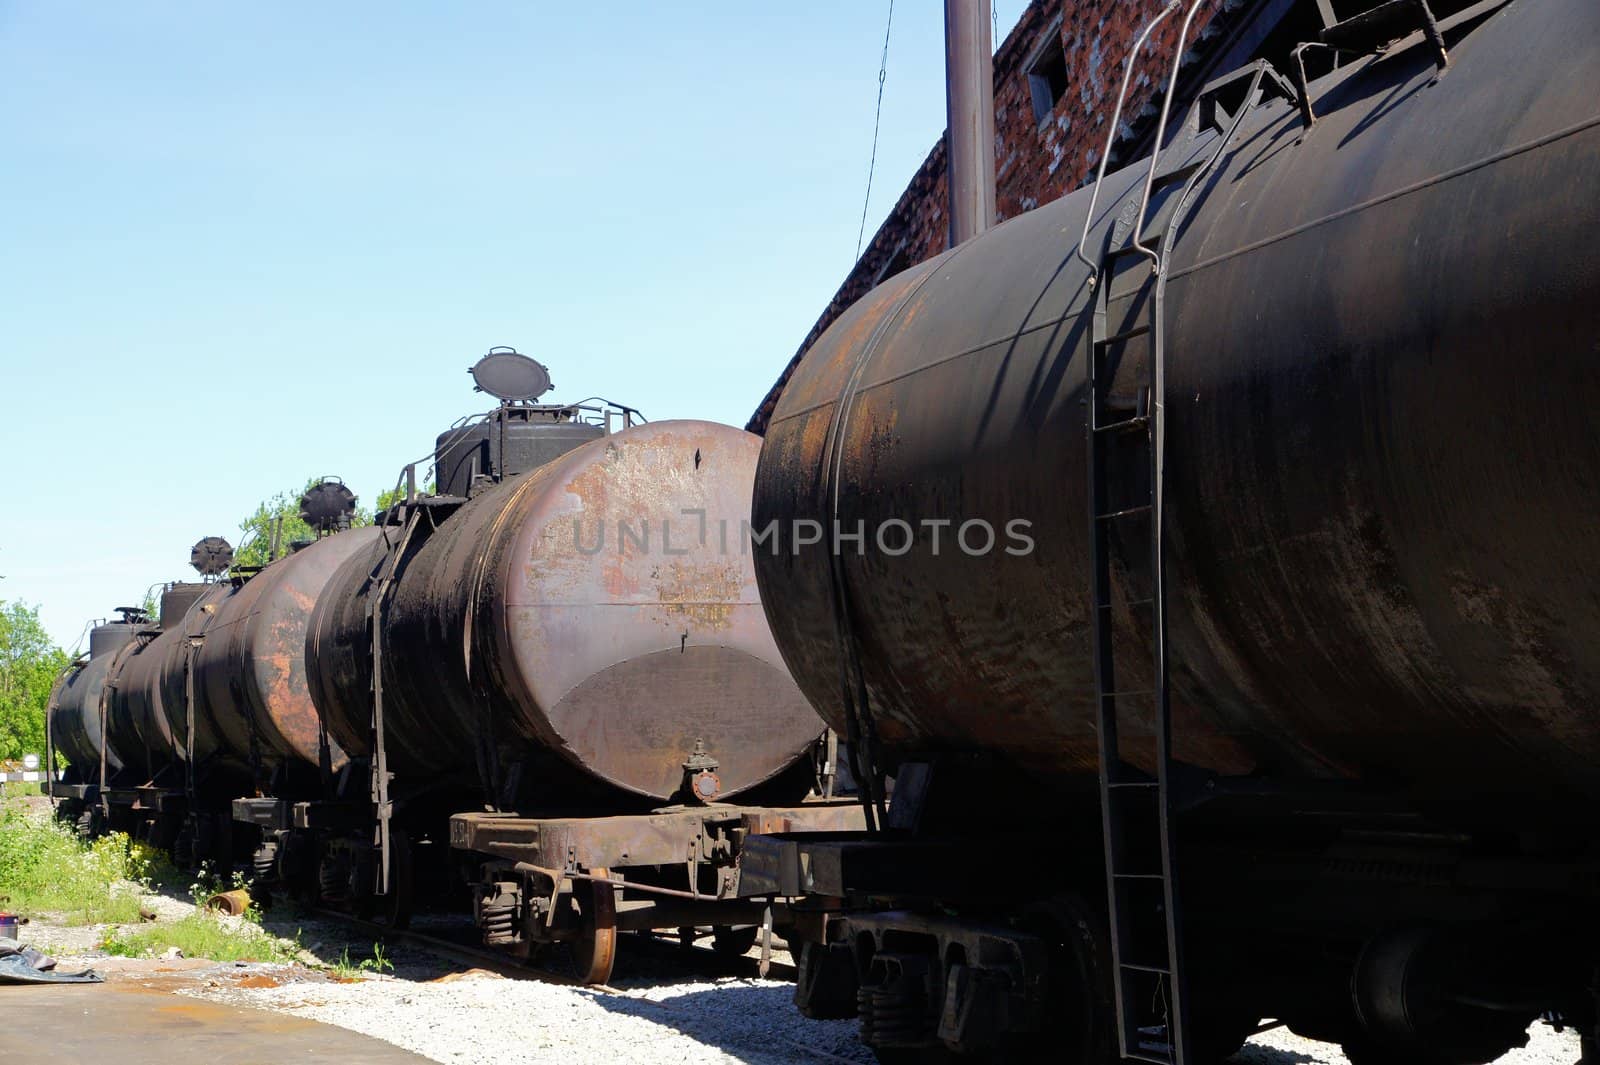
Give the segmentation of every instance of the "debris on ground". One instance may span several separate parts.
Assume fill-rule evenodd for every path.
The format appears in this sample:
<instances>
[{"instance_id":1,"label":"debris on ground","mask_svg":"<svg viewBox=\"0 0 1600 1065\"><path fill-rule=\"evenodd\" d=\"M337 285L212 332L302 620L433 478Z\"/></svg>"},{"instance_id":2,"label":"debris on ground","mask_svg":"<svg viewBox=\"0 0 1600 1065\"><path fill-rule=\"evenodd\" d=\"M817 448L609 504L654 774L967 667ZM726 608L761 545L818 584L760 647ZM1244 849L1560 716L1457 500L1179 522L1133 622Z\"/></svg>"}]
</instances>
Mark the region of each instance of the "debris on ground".
<instances>
[{"instance_id":1,"label":"debris on ground","mask_svg":"<svg viewBox=\"0 0 1600 1065\"><path fill-rule=\"evenodd\" d=\"M0 984L79 983L99 983L104 979L89 967L79 971L66 971L59 969L57 959L32 948L24 946L12 940L0 939Z\"/></svg>"}]
</instances>

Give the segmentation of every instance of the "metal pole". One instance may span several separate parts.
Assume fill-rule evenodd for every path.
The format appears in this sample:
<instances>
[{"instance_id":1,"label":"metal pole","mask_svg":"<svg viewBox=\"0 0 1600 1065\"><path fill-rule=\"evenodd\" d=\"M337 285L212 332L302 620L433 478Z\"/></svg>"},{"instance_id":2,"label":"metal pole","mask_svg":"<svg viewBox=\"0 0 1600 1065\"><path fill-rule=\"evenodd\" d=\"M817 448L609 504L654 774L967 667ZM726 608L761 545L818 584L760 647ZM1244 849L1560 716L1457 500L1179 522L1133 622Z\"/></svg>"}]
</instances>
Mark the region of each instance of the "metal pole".
<instances>
[{"instance_id":1,"label":"metal pole","mask_svg":"<svg viewBox=\"0 0 1600 1065\"><path fill-rule=\"evenodd\" d=\"M995 217L994 106L990 0L945 0L945 28L947 87L948 237L951 248L993 226Z\"/></svg>"}]
</instances>

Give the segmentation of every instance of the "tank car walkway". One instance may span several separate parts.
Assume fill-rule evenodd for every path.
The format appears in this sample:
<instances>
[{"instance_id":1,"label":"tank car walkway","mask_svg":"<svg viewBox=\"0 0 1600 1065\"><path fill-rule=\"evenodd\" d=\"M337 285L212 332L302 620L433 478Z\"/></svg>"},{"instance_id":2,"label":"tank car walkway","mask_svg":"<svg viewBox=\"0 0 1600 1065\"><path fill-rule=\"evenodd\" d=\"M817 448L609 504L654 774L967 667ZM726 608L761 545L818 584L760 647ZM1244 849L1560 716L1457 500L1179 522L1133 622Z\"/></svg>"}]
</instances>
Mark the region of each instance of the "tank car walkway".
<instances>
[{"instance_id":1,"label":"tank car walkway","mask_svg":"<svg viewBox=\"0 0 1600 1065\"><path fill-rule=\"evenodd\" d=\"M223 1005L110 978L105 984L11 987L0 990L5 1023L0 1039L0 1060L26 1060L48 1065L276 1065L286 1062L360 1062L364 1065L416 1065L429 1059L348 1030L278 1013Z\"/></svg>"}]
</instances>

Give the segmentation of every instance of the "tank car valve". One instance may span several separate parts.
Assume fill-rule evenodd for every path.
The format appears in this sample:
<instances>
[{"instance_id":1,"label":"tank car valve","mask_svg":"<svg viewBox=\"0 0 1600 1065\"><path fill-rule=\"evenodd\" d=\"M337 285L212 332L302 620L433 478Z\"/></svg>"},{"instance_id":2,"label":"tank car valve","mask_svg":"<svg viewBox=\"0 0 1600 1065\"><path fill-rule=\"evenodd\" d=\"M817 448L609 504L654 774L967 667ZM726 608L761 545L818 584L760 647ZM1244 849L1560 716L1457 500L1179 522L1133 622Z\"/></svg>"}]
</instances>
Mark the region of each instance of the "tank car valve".
<instances>
[{"instance_id":1,"label":"tank car valve","mask_svg":"<svg viewBox=\"0 0 1600 1065\"><path fill-rule=\"evenodd\" d=\"M721 782L715 771L719 768L719 762L707 752L703 738L697 738L692 752L683 765L685 776L685 790L696 802L709 803L715 800L720 792Z\"/></svg>"}]
</instances>

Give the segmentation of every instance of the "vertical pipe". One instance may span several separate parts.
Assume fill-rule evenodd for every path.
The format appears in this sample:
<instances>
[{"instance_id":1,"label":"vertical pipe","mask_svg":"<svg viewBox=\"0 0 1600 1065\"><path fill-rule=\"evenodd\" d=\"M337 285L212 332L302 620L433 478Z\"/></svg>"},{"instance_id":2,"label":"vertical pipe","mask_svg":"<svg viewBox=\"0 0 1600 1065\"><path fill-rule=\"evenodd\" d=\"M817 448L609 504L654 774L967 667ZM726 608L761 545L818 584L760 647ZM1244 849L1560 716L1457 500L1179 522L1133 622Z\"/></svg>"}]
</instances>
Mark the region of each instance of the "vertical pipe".
<instances>
[{"instance_id":1,"label":"vertical pipe","mask_svg":"<svg viewBox=\"0 0 1600 1065\"><path fill-rule=\"evenodd\" d=\"M945 0L945 27L947 86L947 133L949 245L954 246L981 233L993 224L995 216L994 120L991 22L989 0Z\"/></svg>"}]
</instances>

